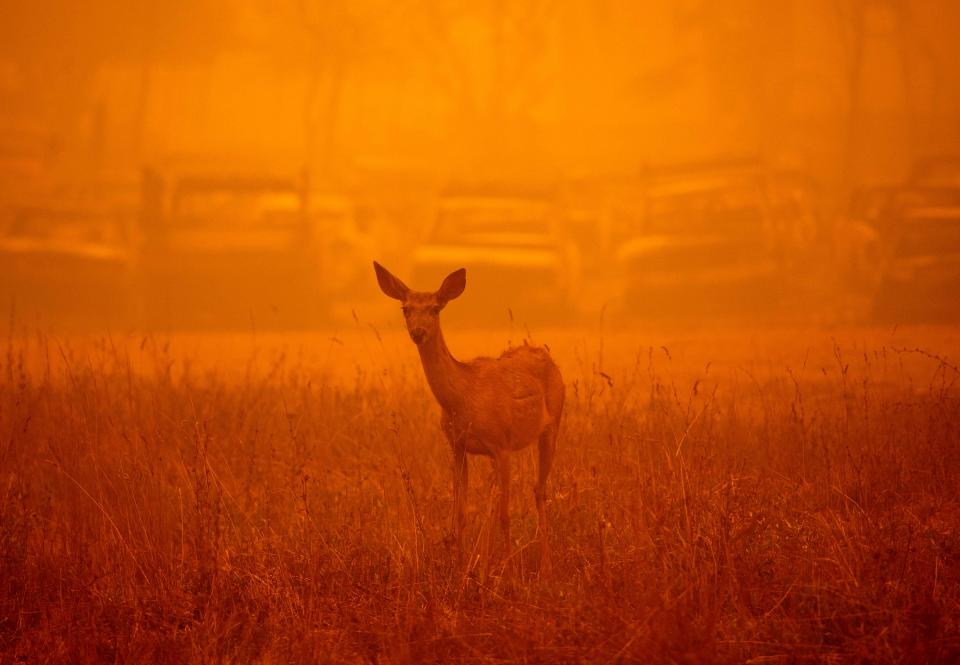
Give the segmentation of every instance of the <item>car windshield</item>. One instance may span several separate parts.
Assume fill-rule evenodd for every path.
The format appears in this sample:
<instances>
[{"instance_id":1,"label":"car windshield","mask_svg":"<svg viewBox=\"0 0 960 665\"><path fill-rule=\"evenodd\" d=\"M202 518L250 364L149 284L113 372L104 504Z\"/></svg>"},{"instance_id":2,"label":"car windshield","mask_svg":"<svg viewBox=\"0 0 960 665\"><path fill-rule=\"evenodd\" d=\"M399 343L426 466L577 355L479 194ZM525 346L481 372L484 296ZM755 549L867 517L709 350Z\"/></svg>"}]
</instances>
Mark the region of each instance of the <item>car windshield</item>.
<instances>
[{"instance_id":1,"label":"car windshield","mask_svg":"<svg viewBox=\"0 0 960 665\"><path fill-rule=\"evenodd\" d=\"M295 226L300 220L300 196L294 191L243 189L210 189L206 190L193 190L182 193L176 198L174 224L195 227L218 227L237 230L266 228L275 229Z\"/></svg>"},{"instance_id":2,"label":"car windshield","mask_svg":"<svg viewBox=\"0 0 960 665\"><path fill-rule=\"evenodd\" d=\"M697 190L652 196L648 203L645 229L648 234L664 235L677 234L755 234L763 229L763 199L757 187L737 186L710 190Z\"/></svg>"},{"instance_id":3,"label":"car windshield","mask_svg":"<svg viewBox=\"0 0 960 665\"><path fill-rule=\"evenodd\" d=\"M919 167L916 171L913 178L914 183L922 186L952 188L960 188L960 158L934 160Z\"/></svg>"},{"instance_id":4,"label":"car windshield","mask_svg":"<svg viewBox=\"0 0 960 665\"><path fill-rule=\"evenodd\" d=\"M36 208L19 211L11 215L4 225L4 235L8 237L60 243L75 243L112 245L122 243L125 239L124 228L118 217L81 211Z\"/></svg>"},{"instance_id":5,"label":"car windshield","mask_svg":"<svg viewBox=\"0 0 960 665\"><path fill-rule=\"evenodd\" d=\"M935 256L960 252L960 207L922 207L910 211L904 218L897 250L897 254L902 257L921 256Z\"/></svg>"},{"instance_id":6,"label":"car windshield","mask_svg":"<svg viewBox=\"0 0 960 665\"><path fill-rule=\"evenodd\" d=\"M486 201L450 201L442 204L434 226L429 235L429 242L440 244L484 245L489 246L545 246L553 243L553 229L548 217L546 205L538 202Z\"/></svg>"},{"instance_id":7,"label":"car windshield","mask_svg":"<svg viewBox=\"0 0 960 665\"><path fill-rule=\"evenodd\" d=\"M921 208L940 207L960 207L960 187L916 187L903 190L896 195L896 207L907 212Z\"/></svg>"}]
</instances>

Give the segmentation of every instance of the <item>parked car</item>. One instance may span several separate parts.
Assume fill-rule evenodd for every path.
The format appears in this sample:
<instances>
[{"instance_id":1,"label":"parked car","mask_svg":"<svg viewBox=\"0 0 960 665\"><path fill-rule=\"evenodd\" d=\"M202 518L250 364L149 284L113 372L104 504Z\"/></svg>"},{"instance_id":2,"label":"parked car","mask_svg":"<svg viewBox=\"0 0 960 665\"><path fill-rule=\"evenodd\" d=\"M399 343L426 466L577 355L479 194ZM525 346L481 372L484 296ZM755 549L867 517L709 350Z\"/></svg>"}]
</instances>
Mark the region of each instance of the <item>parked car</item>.
<instances>
[{"instance_id":1,"label":"parked car","mask_svg":"<svg viewBox=\"0 0 960 665\"><path fill-rule=\"evenodd\" d=\"M320 286L317 241L308 213L308 186L305 174L192 172L167 175L148 170L144 175L141 219L142 243L139 266L143 320L148 326L179 327L283 327L305 325L321 319L325 305Z\"/></svg>"},{"instance_id":2,"label":"parked car","mask_svg":"<svg viewBox=\"0 0 960 665\"><path fill-rule=\"evenodd\" d=\"M960 188L960 155L938 155L919 160L912 168L907 185L919 187L928 187L946 189L955 189Z\"/></svg>"},{"instance_id":3,"label":"parked car","mask_svg":"<svg viewBox=\"0 0 960 665\"><path fill-rule=\"evenodd\" d=\"M77 199L71 192L61 190L43 198L40 202L8 208L0 217L0 301L5 312L12 312L21 322L62 324L71 327L96 327L128 323L132 298L132 279L133 255L129 232L132 211L103 197L97 204Z\"/></svg>"},{"instance_id":4,"label":"parked car","mask_svg":"<svg viewBox=\"0 0 960 665\"><path fill-rule=\"evenodd\" d=\"M620 239L615 256L624 277L624 302L629 314L646 319L735 314L765 314L793 307L810 305L797 299L805 293L804 276L816 232L816 219L811 203L810 184L804 179L753 167L726 170L672 174L652 178L632 199L633 205L615 230Z\"/></svg>"},{"instance_id":5,"label":"parked car","mask_svg":"<svg viewBox=\"0 0 960 665\"><path fill-rule=\"evenodd\" d=\"M79 208L72 205L38 205L19 208L7 215L0 236L0 295L5 311L11 308L22 321L64 324L68 326L95 327L105 324L118 324L126 320L131 303L131 253L125 220L102 210Z\"/></svg>"},{"instance_id":6,"label":"parked car","mask_svg":"<svg viewBox=\"0 0 960 665\"><path fill-rule=\"evenodd\" d=\"M955 185L927 184L919 181L894 193L875 222L880 240L881 252L877 267L879 278L874 298L873 313L875 319L886 322L955 321L960 317L960 178Z\"/></svg>"},{"instance_id":7,"label":"parked car","mask_svg":"<svg viewBox=\"0 0 960 665\"><path fill-rule=\"evenodd\" d=\"M448 188L438 203L435 215L426 226L421 241L412 254L412 281L420 288L436 287L450 271L466 266L471 284L471 309L478 319L489 321L505 321L508 313L523 320L554 320L571 315L578 278L578 256L574 244L565 238L560 222L558 208L550 190L502 186L477 185Z\"/></svg>"}]
</instances>

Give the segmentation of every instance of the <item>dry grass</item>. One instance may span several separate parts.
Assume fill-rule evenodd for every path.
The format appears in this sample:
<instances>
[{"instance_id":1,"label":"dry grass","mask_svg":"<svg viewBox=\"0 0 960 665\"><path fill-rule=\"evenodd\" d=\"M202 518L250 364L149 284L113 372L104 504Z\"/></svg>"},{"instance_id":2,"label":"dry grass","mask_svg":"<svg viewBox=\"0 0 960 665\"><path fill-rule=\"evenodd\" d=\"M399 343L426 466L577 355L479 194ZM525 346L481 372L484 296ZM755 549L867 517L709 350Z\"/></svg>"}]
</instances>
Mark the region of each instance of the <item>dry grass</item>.
<instances>
[{"instance_id":1,"label":"dry grass","mask_svg":"<svg viewBox=\"0 0 960 665\"><path fill-rule=\"evenodd\" d=\"M913 340L774 333L749 336L738 331L660 341L657 334L549 338L568 382L568 404L551 490L553 577L537 576L532 454L515 468L514 532L520 552L509 566L483 555L491 504L486 461L472 461L469 537L481 557L466 574L456 569L449 544L451 497L448 450L439 433L437 412L409 346L399 336L370 333L297 342L317 353L277 352L276 340L257 340L256 353L212 363L207 350L153 340L67 341L40 335L10 337L0 377L0 661L57 662L594 662L947 662L960 657L960 406L954 348L917 351ZM949 330L937 341L950 348L956 334ZM464 351L461 336L449 333L455 351Z\"/></svg>"}]
</instances>

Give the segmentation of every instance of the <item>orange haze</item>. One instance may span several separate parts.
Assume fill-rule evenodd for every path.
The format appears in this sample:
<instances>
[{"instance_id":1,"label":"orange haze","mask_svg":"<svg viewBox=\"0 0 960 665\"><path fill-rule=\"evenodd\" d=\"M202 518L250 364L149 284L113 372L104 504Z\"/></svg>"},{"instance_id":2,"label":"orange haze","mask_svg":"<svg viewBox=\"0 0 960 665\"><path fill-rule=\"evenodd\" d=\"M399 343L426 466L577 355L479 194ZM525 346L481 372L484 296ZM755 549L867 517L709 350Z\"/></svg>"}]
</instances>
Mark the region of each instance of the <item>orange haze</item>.
<instances>
[{"instance_id":1,"label":"orange haze","mask_svg":"<svg viewBox=\"0 0 960 665\"><path fill-rule=\"evenodd\" d=\"M901 187L933 159L960 153L960 52L955 33L960 11L952 2L895 3L852 0L713 3L476 2L467 3L217 0L130 3L107 0L84 2L7 2L0 40L0 233L3 307L20 323L101 329L280 328L338 325L352 316L387 317L373 285L370 260L377 258L420 288L436 288L447 267L468 267L472 313L451 315L493 325L584 322L603 315L623 323L689 317L827 322L941 318L953 301L919 312L903 310L899 291L921 282L920 301L938 300L953 280L957 261L948 261L947 274L920 274L898 248L897 231L916 217L915 207L891 206L883 187ZM942 246L941 229L919 237L916 243ZM946 167L954 185L960 185L956 161Z\"/></svg>"},{"instance_id":2,"label":"orange haze","mask_svg":"<svg viewBox=\"0 0 960 665\"><path fill-rule=\"evenodd\" d=\"M960 1L948 0L0 0L0 663L877 663L960 663Z\"/></svg>"}]
</instances>

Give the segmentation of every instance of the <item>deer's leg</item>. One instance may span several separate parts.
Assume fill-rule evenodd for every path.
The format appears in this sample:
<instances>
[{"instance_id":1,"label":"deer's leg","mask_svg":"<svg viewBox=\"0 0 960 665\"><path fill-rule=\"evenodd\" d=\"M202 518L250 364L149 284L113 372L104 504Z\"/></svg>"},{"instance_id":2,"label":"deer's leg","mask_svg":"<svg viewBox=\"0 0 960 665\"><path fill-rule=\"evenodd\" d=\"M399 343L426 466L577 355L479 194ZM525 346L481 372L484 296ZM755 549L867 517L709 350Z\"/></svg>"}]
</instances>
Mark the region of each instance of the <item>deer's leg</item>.
<instances>
[{"instance_id":1,"label":"deer's leg","mask_svg":"<svg viewBox=\"0 0 960 665\"><path fill-rule=\"evenodd\" d=\"M539 452L538 477L535 489L535 496L538 514L538 527L541 553L540 572L547 573L550 569L550 554L548 542L548 533L546 507L546 481L552 467L556 449L557 428L552 424L541 433L538 444Z\"/></svg>"},{"instance_id":2,"label":"deer's leg","mask_svg":"<svg viewBox=\"0 0 960 665\"><path fill-rule=\"evenodd\" d=\"M454 528L456 541L458 564L462 566L464 549L463 544L463 536L465 525L465 513L468 484L468 467L467 454L465 448L454 445L453 450L453 482L454 504Z\"/></svg>"},{"instance_id":3,"label":"deer's leg","mask_svg":"<svg viewBox=\"0 0 960 665\"><path fill-rule=\"evenodd\" d=\"M496 455L494 462L495 464L500 491L499 508L499 519L504 541L504 548L505 556L509 557L511 550L509 504L510 478L510 459L509 455L505 450Z\"/></svg>"}]
</instances>

